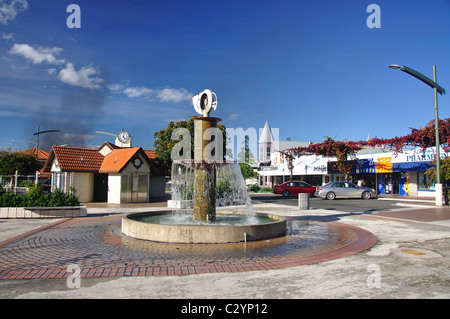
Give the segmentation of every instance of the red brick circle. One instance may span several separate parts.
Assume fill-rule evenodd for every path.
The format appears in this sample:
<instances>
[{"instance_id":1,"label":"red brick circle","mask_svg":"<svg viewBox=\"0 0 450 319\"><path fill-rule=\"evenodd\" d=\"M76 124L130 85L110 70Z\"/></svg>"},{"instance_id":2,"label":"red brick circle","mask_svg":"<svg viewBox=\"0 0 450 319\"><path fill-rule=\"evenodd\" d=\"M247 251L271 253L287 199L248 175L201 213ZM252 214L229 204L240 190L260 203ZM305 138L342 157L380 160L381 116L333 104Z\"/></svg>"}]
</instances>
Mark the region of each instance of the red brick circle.
<instances>
[{"instance_id":1,"label":"red brick circle","mask_svg":"<svg viewBox=\"0 0 450 319\"><path fill-rule=\"evenodd\" d=\"M255 242L227 244L184 245L156 243L129 238L121 234L120 229L121 216L106 216L69 219L64 220L0 244L0 280L10 279L63 278L68 277L67 267L73 263L81 268L81 277L106 277L174 275L278 269L295 266L313 264L355 254L371 247L376 243L376 237L371 233L359 228L339 223L297 219L288 219L288 236Z\"/></svg>"}]
</instances>

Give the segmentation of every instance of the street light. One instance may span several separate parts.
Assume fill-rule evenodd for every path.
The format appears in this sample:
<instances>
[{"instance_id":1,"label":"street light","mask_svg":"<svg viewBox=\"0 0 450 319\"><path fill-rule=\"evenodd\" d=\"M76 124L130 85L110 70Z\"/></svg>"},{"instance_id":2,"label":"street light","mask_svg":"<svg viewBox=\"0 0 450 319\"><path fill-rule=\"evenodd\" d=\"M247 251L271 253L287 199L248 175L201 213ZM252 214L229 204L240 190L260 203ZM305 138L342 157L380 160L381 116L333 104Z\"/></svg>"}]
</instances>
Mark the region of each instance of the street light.
<instances>
[{"instance_id":1,"label":"street light","mask_svg":"<svg viewBox=\"0 0 450 319\"><path fill-rule=\"evenodd\" d=\"M433 65L433 80L422 74L412 69L405 66L401 66L396 64L388 65L392 69L399 69L404 72L409 74L420 80L429 86L433 88L434 92L434 100L435 122L435 129L436 151L436 171L437 175L436 192L436 206L442 206L442 185L440 179L440 148L439 131L439 127L438 106L437 93L441 94L445 94L445 90L437 83L436 71L436 67L437 66Z\"/></svg>"},{"instance_id":2,"label":"street light","mask_svg":"<svg viewBox=\"0 0 450 319\"><path fill-rule=\"evenodd\" d=\"M38 158L39 142L39 135L41 134L53 132L60 132L60 130L51 130L41 131L39 130L40 128L38 124L37 128L37 132L32 135L36 136L36 159Z\"/></svg>"}]
</instances>

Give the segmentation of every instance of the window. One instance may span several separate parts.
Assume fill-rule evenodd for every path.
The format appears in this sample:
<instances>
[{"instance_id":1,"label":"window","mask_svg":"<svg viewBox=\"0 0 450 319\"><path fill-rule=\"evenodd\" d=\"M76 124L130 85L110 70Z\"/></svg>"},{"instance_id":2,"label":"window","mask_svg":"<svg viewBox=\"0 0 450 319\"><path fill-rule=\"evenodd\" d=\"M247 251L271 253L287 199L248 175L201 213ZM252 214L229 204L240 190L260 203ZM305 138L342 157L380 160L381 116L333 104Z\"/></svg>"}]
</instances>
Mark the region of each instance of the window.
<instances>
[{"instance_id":1,"label":"window","mask_svg":"<svg viewBox=\"0 0 450 319\"><path fill-rule=\"evenodd\" d=\"M429 191L431 190L435 190L435 181L432 180L430 176L425 174L425 172L418 172L418 176L419 182L418 189L421 190Z\"/></svg>"},{"instance_id":2,"label":"window","mask_svg":"<svg viewBox=\"0 0 450 319\"><path fill-rule=\"evenodd\" d=\"M66 179L66 173L64 172L54 172L53 175L53 190L60 190L64 192L65 191Z\"/></svg>"}]
</instances>

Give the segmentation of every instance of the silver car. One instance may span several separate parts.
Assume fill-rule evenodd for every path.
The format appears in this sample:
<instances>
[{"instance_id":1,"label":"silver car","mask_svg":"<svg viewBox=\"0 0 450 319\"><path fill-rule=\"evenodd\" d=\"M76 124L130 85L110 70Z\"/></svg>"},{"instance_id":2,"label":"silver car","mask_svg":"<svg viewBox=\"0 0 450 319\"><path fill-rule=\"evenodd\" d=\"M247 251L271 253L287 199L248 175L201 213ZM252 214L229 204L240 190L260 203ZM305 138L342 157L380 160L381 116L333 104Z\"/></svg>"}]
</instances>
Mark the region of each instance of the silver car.
<instances>
[{"instance_id":1,"label":"silver car","mask_svg":"<svg viewBox=\"0 0 450 319\"><path fill-rule=\"evenodd\" d=\"M332 200L336 198L360 198L367 199L376 198L377 194L375 190L371 188L364 187L360 187L350 182L337 181L321 186L317 187L315 192L315 196Z\"/></svg>"}]
</instances>

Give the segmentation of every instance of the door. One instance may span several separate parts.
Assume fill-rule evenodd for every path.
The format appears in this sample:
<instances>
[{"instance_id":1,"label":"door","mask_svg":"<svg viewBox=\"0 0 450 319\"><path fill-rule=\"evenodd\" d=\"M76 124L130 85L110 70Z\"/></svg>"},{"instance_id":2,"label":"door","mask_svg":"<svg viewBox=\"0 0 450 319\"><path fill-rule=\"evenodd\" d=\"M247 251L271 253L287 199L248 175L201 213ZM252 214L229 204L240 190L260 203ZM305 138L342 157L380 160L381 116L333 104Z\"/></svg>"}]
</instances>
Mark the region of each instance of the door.
<instances>
[{"instance_id":1,"label":"door","mask_svg":"<svg viewBox=\"0 0 450 319\"><path fill-rule=\"evenodd\" d=\"M94 176L94 192L93 201L96 202L106 202L107 200L108 186L108 174L103 174L95 173Z\"/></svg>"},{"instance_id":2,"label":"door","mask_svg":"<svg viewBox=\"0 0 450 319\"><path fill-rule=\"evenodd\" d=\"M137 177L137 187L135 195L135 202L147 202L148 186L148 175L137 175L136 173Z\"/></svg>"},{"instance_id":3,"label":"door","mask_svg":"<svg viewBox=\"0 0 450 319\"><path fill-rule=\"evenodd\" d=\"M345 185L348 197L360 197L361 193L360 187L359 189L355 184L346 182Z\"/></svg>"},{"instance_id":4,"label":"door","mask_svg":"<svg viewBox=\"0 0 450 319\"><path fill-rule=\"evenodd\" d=\"M314 191L309 185L303 182L298 182L298 192L301 193L310 193L308 194L313 195Z\"/></svg>"},{"instance_id":5,"label":"door","mask_svg":"<svg viewBox=\"0 0 450 319\"><path fill-rule=\"evenodd\" d=\"M344 182L335 182L332 187L333 191L336 195L336 197L346 197L347 195L347 193L345 187Z\"/></svg>"},{"instance_id":6,"label":"door","mask_svg":"<svg viewBox=\"0 0 450 319\"><path fill-rule=\"evenodd\" d=\"M290 190L290 194L292 195L296 195L300 193L301 193L301 189L300 184L299 182L291 182L292 186Z\"/></svg>"},{"instance_id":7,"label":"door","mask_svg":"<svg viewBox=\"0 0 450 319\"><path fill-rule=\"evenodd\" d=\"M148 196L148 174L127 173L123 173L122 176L121 203L138 203L147 202Z\"/></svg>"},{"instance_id":8,"label":"door","mask_svg":"<svg viewBox=\"0 0 450 319\"><path fill-rule=\"evenodd\" d=\"M132 201L132 174L123 173L121 176L121 203L131 203Z\"/></svg>"},{"instance_id":9,"label":"door","mask_svg":"<svg viewBox=\"0 0 450 319\"><path fill-rule=\"evenodd\" d=\"M288 191L290 195L294 195L298 194L296 192L296 187L294 186L294 182L289 182L285 184L285 190L287 190Z\"/></svg>"}]
</instances>

